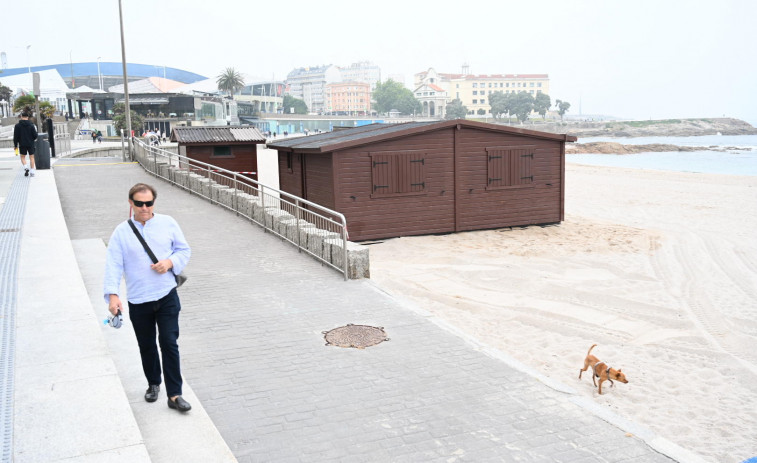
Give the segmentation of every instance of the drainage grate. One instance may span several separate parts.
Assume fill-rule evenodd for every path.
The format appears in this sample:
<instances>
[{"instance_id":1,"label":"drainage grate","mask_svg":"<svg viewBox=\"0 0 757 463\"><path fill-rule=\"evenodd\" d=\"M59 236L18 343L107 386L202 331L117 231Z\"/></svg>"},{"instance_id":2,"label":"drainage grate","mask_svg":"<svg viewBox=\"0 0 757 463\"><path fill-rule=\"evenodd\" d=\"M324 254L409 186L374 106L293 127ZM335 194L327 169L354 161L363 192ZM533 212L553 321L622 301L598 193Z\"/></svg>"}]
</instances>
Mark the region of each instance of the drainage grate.
<instances>
[{"instance_id":1,"label":"drainage grate","mask_svg":"<svg viewBox=\"0 0 757 463\"><path fill-rule=\"evenodd\" d=\"M21 229L17 228L7 228L5 229L0 229L0 233L9 232L17 232Z\"/></svg>"},{"instance_id":2,"label":"drainage grate","mask_svg":"<svg viewBox=\"0 0 757 463\"><path fill-rule=\"evenodd\" d=\"M363 325L358 325L348 324L348 325L323 332L326 342L326 346L331 345L350 348L351 347L361 349L379 344L381 342L390 340L382 327L375 327Z\"/></svg>"}]
</instances>

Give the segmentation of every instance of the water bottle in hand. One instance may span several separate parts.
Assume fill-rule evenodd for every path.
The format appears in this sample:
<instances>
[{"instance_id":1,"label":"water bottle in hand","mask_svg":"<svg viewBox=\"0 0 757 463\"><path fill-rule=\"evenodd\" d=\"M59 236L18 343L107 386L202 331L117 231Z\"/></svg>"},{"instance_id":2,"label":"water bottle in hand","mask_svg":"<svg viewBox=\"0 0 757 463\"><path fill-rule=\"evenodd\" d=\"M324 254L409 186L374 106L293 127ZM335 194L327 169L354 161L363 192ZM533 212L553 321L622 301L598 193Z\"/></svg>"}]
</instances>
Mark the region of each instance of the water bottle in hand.
<instances>
[{"instance_id":1,"label":"water bottle in hand","mask_svg":"<svg viewBox=\"0 0 757 463\"><path fill-rule=\"evenodd\" d=\"M120 310L118 310L117 314L112 316L107 317L103 322L105 325L109 325L108 324L112 327L117 329L121 327L123 319L122 318L122 314Z\"/></svg>"}]
</instances>

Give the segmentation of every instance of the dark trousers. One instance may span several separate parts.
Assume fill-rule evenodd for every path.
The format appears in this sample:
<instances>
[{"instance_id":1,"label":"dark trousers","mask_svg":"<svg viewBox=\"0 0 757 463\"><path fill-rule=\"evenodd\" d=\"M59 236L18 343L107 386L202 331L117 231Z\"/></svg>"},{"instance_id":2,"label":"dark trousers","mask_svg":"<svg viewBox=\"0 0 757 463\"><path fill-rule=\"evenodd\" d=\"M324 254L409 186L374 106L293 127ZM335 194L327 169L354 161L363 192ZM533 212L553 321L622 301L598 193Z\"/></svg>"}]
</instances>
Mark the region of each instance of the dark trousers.
<instances>
[{"instance_id":1,"label":"dark trousers","mask_svg":"<svg viewBox=\"0 0 757 463\"><path fill-rule=\"evenodd\" d=\"M161 385L161 362L156 343L156 328L157 326L158 340L163 361L162 370L166 384L165 388L168 397L182 395L182 380L180 366L180 358L177 340L179 336L179 329L178 318L181 307L177 292L175 288L160 300L138 304L129 303L129 314L138 342L144 374L149 384L154 385Z\"/></svg>"}]
</instances>

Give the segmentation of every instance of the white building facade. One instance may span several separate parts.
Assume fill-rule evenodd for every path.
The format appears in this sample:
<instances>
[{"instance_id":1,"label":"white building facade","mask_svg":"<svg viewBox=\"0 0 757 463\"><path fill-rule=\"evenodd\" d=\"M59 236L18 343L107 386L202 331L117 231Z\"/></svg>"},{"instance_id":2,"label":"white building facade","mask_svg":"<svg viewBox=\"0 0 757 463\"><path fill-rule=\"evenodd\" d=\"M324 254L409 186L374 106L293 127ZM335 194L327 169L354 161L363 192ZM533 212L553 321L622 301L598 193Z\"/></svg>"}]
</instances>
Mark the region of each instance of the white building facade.
<instances>
[{"instance_id":1,"label":"white building facade","mask_svg":"<svg viewBox=\"0 0 757 463\"><path fill-rule=\"evenodd\" d=\"M286 84L288 88L287 93L294 97L305 101L309 112L314 113L324 111L326 102L326 85L342 81L342 75L338 67L333 65L327 65L318 67L305 67L296 69L292 71L287 75Z\"/></svg>"},{"instance_id":2,"label":"white building facade","mask_svg":"<svg viewBox=\"0 0 757 463\"><path fill-rule=\"evenodd\" d=\"M377 83L381 81L381 72L379 67L367 61L354 63L347 67L340 67L343 82L360 82L369 83L371 86L371 93L375 90Z\"/></svg>"}]
</instances>

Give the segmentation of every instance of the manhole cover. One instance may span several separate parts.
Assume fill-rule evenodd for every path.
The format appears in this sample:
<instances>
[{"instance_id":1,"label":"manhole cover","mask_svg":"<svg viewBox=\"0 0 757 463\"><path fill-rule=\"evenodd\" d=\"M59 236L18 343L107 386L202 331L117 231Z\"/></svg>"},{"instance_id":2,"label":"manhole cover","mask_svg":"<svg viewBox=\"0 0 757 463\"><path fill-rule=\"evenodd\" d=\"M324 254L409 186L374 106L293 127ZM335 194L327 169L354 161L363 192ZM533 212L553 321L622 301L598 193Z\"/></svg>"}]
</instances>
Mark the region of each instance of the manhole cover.
<instances>
[{"instance_id":1,"label":"manhole cover","mask_svg":"<svg viewBox=\"0 0 757 463\"><path fill-rule=\"evenodd\" d=\"M340 347L351 347L361 349L375 345L389 340L386 333L382 327L375 327L363 325L358 325L348 324L348 325L323 332L325 336L326 345L332 345Z\"/></svg>"}]
</instances>

